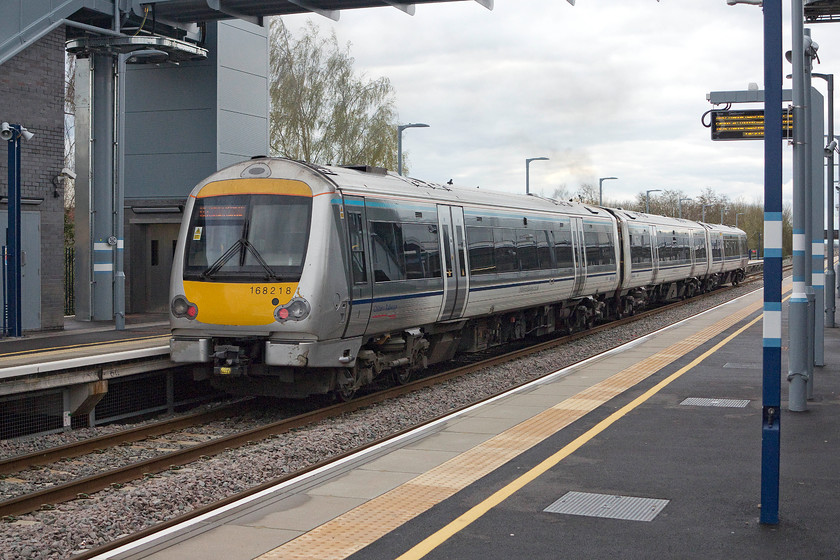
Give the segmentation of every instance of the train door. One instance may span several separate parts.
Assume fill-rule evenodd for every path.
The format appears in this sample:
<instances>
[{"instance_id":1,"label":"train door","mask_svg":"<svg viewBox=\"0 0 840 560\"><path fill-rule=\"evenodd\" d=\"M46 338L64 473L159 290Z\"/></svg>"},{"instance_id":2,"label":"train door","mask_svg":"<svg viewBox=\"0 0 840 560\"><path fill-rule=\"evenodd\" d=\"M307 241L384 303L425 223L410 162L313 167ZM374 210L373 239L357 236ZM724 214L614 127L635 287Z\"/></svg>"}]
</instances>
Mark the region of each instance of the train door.
<instances>
[{"instance_id":1,"label":"train door","mask_svg":"<svg viewBox=\"0 0 840 560\"><path fill-rule=\"evenodd\" d=\"M651 283L655 284L659 275L659 248L658 231L656 226L649 226L650 228L651 239L652 261Z\"/></svg>"},{"instance_id":2,"label":"train door","mask_svg":"<svg viewBox=\"0 0 840 560\"><path fill-rule=\"evenodd\" d=\"M571 223L572 241L574 249L573 253L575 262L575 280L573 294L575 296L580 295L583 291L585 287L587 265L586 264L586 255L584 243L583 224L581 218L572 218Z\"/></svg>"},{"instance_id":3,"label":"train door","mask_svg":"<svg viewBox=\"0 0 840 560\"><path fill-rule=\"evenodd\" d=\"M443 286L443 300L440 313L439 320L457 319L461 317L466 306L469 287L469 276L467 272L465 228L464 216L462 207L442 205L438 205L439 234L441 247Z\"/></svg>"},{"instance_id":4,"label":"train door","mask_svg":"<svg viewBox=\"0 0 840 560\"><path fill-rule=\"evenodd\" d=\"M349 316L344 335L346 337L359 336L363 334L367 328L371 313L372 303L372 292L370 276L368 236L368 232L364 198L347 196L344 200L345 218L347 226L350 267L350 289Z\"/></svg>"}]
</instances>

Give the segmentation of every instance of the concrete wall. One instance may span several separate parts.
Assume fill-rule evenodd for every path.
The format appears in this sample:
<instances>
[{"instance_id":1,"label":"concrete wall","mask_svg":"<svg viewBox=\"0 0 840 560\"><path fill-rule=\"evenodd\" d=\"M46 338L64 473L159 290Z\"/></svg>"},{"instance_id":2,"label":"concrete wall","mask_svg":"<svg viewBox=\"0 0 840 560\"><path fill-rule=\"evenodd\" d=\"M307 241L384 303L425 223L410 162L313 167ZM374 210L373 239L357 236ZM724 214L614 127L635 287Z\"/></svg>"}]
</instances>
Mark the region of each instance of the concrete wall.
<instances>
[{"instance_id":1,"label":"concrete wall","mask_svg":"<svg viewBox=\"0 0 840 560\"><path fill-rule=\"evenodd\" d=\"M64 28L59 28L0 66L0 121L21 124L36 135L31 140L22 142L22 197L43 200L39 205L23 205L23 211L36 211L40 213L41 258L39 263L41 283L41 312L40 329L58 329L63 327L63 311L64 295L63 282L64 260L63 219L63 183L59 182L58 197L53 182L64 165ZM8 194L7 143L3 141L0 145L0 197ZM0 212L7 212L6 204L0 204ZM27 267L36 264L28 262Z\"/></svg>"}]
</instances>

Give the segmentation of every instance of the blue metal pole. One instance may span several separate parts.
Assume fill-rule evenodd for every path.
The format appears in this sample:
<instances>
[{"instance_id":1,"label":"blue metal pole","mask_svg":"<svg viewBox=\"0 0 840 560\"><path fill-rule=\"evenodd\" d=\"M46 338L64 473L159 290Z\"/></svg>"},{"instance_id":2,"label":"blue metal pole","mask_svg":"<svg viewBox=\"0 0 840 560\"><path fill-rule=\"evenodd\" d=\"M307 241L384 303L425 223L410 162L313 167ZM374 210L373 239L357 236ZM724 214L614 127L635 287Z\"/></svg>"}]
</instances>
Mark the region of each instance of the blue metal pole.
<instances>
[{"instance_id":1,"label":"blue metal pole","mask_svg":"<svg viewBox=\"0 0 840 560\"><path fill-rule=\"evenodd\" d=\"M782 47L782 11L781 0L765 0L763 4L764 38L765 139L764 144L765 165L764 280L763 367L761 498L760 523L765 524L779 524L780 426L782 319L781 301L782 269Z\"/></svg>"},{"instance_id":2,"label":"blue metal pole","mask_svg":"<svg viewBox=\"0 0 840 560\"><path fill-rule=\"evenodd\" d=\"M20 176L21 166L21 125L11 124L12 137L9 141L8 152L8 218L7 243L9 254L8 283L9 335L16 337L20 337L22 333L21 320L21 188Z\"/></svg>"}]
</instances>

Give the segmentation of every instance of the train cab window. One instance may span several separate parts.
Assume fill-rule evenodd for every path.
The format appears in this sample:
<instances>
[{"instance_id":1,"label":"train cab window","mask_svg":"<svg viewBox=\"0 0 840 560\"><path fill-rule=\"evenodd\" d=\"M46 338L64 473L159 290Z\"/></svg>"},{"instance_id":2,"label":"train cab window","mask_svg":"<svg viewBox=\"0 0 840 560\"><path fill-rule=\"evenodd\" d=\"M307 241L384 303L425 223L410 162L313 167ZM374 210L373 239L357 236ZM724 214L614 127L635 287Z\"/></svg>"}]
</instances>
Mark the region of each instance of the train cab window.
<instances>
[{"instance_id":1,"label":"train cab window","mask_svg":"<svg viewBox=\"0 0 840 560\"><path fill-rule=\"evenodd\" d=\"M364 239L363 220L361 212L351 212L348 212L348 222L351 250L351 260L352 276L354 284L367 283L366 261L365 258Z\"/></svg>"},{"instance_id":2,"label":"train cab window","mask_svg":"<svg viewBox=\"0 0 840 560\"><path fill-rule=\"evenodd\" d=\"M518 270L518 265L516 253L516 230L504 228L496 228L493 230L494 238L494 258L496 266L496 272L510 272Z\"/></svg>"},{"instance_id":3,"label":"train cab window","mask_svg":"<svg viewBox=\"0 0 840 560\"><path fill-rule=\"evenodd\" d=\"M523 271L534 270L539 269L539 263L537 253L536 233L530 230L517 229L516 253L519 264L519 269Z\"/></svg>"},{"instance_id":4,"label":"train cab window","mask_svg":"<svg viewBox=\"0 0 840 560\"><path fill-rule=\"evenodd\" d=\"M405 280L406 276L404 259L403 238L401 224L386 222L370 222L372 257L372 266L375 282L381 282Z\"/></svg>"},{"instance_id":5,"label":"train cab window","mask_svg":"<svg viewBox=\"0 0 840 560\"><path fill-rule=\"evenodd\" d=\"M441 267L438 229L436 224L426 224L407 223L402 225L402 231L406 279L438 278L441 276Z\"/></svg>"},{"instance_id":6,"label":"train cab window","mask_svg":"<svg viewBox=\"0 0 840 560\"><path fill-rule=\"evenodd\" d=\"M475 275L488 274L496 272L494 256L494 241L492 228L486 227L480 227L468 226L466 231L468 240L469 254L470 274Z\"/></svg>"},{"instance_id":7,"label":"train cab window","mask_svg":"<svg viewBox=\"0 0 840 560\"><path fill-rule=\"evenodd\" d=\"M183 277L190 280L247 282L260 281L290 282L299 280L306 254L311 213L311 197L249 194L205 197L196 199L190 222Z\"/></svg>"}]
</instances>

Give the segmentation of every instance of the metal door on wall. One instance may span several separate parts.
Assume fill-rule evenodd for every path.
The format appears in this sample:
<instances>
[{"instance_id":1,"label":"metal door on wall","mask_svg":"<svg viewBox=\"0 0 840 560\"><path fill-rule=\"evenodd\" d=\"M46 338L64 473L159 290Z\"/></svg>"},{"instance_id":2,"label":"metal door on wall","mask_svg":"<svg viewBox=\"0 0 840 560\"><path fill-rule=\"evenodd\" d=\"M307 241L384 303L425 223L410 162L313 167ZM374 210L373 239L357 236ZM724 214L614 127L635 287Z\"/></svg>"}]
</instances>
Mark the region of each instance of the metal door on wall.
<instances>
[{"instance_id":1,"label":"metal door on wall","mask_svg":"<svg viewBox=\"0 0 840 560\"><path fill-rule=\"evenodd\" d=\"M180 224L150 224L146 227L145 252L145 299L142 311L149 312L166 312L168 308L170 278Z\"/></svg>"},{"instance_id":2,"label":"metal door on wall","mask_svg":"<svg viewBox=\"0 0 840 560\"><path fill-rule=\"evenodd\" d=\"M467 272L467 267L465 241L465 225L463 207L438 205L439 236L441 245L442 272L443 276L444 292L439 320L457 319L461 317L466 306L469 287L469 276Z\"/></svg>"},{"instance_id":3,"label":"metal door on wall","mask_svg":"<svg viewBox=\"0 0 840 560\"><path fill-rule=\"evenodd\" d=\"M41 267L40 212L21 212L21 330L37 330L41 328ZM8 225L8 215L3 212L0 216L0 231L6 232ZM5 309L5 288L0 295L0 300ZM2 245L7 246L5 234L3 234Z\"/></svg>"}]
</instances>

